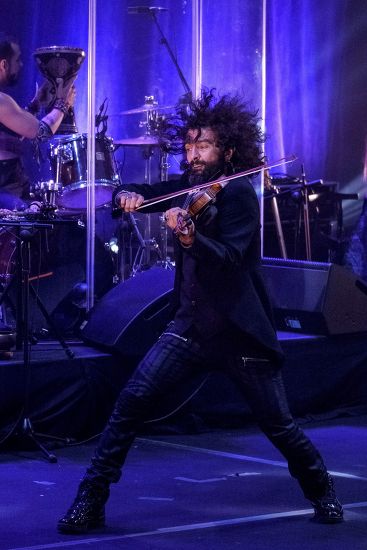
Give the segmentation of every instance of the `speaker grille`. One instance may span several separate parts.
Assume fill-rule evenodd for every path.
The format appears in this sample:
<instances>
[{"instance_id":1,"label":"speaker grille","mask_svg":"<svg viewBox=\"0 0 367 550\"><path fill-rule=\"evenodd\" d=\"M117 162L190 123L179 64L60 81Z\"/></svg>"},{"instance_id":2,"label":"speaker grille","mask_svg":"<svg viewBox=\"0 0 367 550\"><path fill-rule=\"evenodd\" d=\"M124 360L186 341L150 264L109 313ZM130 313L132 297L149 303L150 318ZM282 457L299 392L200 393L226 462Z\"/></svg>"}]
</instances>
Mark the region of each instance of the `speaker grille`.
<instances>
[{"instance_id":1,"label":"speaker grille","mask_svg":"<svg viewBox=\"0 0 367 550\"><path fill-rule=\"evenodd\" d=\"M264 258L262 264L262 272L272 300L276 325L279 330L292 331L313 334L336 334L367 331L367 288L365 283L343 266L328 263L288 260L273 258Z\"/></svg>"},{"instance_id":2,"label":"speaker grille","mask_svg":"<svg viewBox=\"0 0 367 550\"><path fill-rule=\"evenodd\" d=\"M116 350L124 354L142 356L148 350L164 329L169 320L170 314L170 297L172 292L174 279L174 270L169 270L158 267L154 267L121 283L107 293L91 311L88 319L81 332L82 338L91 343Z\"/></svg>"}]
</instances>

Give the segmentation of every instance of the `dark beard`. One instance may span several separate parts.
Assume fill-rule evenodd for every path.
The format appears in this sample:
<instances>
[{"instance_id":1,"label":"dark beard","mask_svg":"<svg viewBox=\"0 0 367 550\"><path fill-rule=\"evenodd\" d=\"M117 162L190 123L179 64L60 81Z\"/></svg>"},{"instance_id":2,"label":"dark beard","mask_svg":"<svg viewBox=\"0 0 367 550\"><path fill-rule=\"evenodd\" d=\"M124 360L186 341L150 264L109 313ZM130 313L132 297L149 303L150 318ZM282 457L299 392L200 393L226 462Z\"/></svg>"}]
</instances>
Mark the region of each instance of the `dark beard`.
<instances>
[{"instance_id":1,"label":"dark beard","mask_svg":"<svg viewBox=\"0 0 367 550\"><path fill-rule=\"evenodd\" d=\"M18 75L13 75L15 74L11 75L10 75L8 79L7 84L8 87L12 87L16 85L18 81Z\"/></svg>"},{"instance_id":2,"label":"dark beard","mask_svg":"<svg viewBox=\"0 0 367 550\"><path fill-rule=\"evenodd\" d=\"M189 167L188 172L189 182L191 186L197 185L202 183L206 183L210 181L214 181L215 179L219 178L223 171L224 166L220 163L213 165L207 165L202 172L196 172L192 171L191 167Z\"/></svg>"},{"instance_id":3,"label":"dark beard","mask_svg":"<svg viewBox=\"0 0 367 550\"><path fill-rule=\"evenodd\" d=\"M15 74L10 74L9 71L7 75L6 86L8 87L12 87L16 85L18 81L19 73Z\"/></svg>"}]
</instances>

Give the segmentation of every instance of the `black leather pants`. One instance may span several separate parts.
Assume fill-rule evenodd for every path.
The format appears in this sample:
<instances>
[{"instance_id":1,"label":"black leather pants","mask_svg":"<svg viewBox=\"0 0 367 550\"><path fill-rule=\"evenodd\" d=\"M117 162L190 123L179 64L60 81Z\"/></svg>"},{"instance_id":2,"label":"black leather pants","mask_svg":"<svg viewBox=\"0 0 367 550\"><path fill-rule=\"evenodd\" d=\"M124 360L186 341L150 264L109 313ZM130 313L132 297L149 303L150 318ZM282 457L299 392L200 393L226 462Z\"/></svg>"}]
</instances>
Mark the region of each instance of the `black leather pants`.
<instances>
[{"instance_id":1,"label":"black leather pants","mask_svg":"<svg viewBox=\"0 0 367 550\"><path fill-rule=\"evenodd\" d=\"M209 352L190 338L186 338L170 333L164 333L143 359L130 379L119 395L113 412L100 440L86 474L86 478L99 484L107 484L118 481L121 475L121 469L129 449L144 420L154 416L154 404L179 383L201 369L208 368L213 358ZM327 470L318 451L294 420L289 410L280 369L265 359L241 357L237 355L232 357L227 355L221 363L236 380L253 412L255 418L264 433L288 461L289 471L298 481L306 497L310 499L324 494L327 481Z\"/></svg>"}]
</instances>

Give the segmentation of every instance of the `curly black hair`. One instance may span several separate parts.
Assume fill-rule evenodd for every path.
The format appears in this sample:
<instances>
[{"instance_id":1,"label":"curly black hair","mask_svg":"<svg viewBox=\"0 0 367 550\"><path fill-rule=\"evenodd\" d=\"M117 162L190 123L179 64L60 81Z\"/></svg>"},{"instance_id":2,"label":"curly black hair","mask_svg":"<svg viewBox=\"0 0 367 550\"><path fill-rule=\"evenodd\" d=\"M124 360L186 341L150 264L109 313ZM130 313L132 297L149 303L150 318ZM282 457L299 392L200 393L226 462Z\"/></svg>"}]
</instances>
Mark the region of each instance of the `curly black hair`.
<instances>
[{"instance_id":1,"label":"curly black hair","mask_svg":"<svg viewBox=\"0 0 367 550\"><path fill-rule=\"evenodd\" d=\"M174 115L168 116L163 122L161 133L161 138L166 141L168 150L175 154L183 153L186 136L189 129L199 130L205 127L209 127L216 132L218 139L218 144L224 151L230 148L234 149L231 161L235 173L256 167L264 163L264 157L261 146L264 141L264 136L259 126L260 118L257 111L251 111L246 101L238 95L224 95L220 97L215 97L215 89L207 90L203 89L199 99L193 100L188 104L179 104Z\"/></svg>"}]
</instances>

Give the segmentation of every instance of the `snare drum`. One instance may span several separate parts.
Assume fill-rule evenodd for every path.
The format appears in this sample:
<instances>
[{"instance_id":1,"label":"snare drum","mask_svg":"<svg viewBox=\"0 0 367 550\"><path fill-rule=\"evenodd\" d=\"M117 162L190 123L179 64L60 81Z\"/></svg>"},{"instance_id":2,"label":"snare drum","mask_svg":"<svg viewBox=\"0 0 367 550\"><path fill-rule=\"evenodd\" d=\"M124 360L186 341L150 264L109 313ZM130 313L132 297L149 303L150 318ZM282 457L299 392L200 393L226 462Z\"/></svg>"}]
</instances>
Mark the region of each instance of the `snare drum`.
<instances>
[{"instance_id":1,"label":"snare drum","mask_svg":"<svg viewBox=\"0 0 367 550\"><path fill-rule=\"evenodd\" d=\"M54 139L50 146L49 155L54 182L61 183L61 189L57 198L57 202L59 206L69 209L81 210L86 209L87 203L87 134L75 134ZM97 208L110 202L113 190L118 186L119 180L114 155L113 138L96 136L95 145L95 203Z\"/></svg>"}]
</instances>

